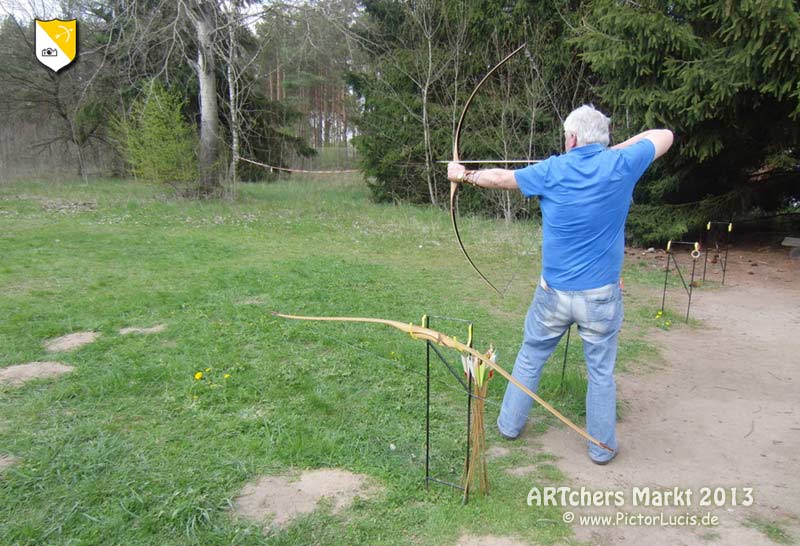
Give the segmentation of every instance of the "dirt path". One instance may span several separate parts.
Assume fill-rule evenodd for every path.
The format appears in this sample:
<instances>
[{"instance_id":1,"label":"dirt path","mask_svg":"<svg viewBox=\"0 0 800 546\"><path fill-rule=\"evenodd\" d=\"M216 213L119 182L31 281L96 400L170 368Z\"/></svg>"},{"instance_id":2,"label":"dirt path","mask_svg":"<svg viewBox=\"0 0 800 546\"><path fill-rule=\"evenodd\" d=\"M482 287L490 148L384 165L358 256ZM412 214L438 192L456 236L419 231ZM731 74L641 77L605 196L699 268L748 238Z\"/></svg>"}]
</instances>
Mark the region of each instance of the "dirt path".
<instances>
[{"instance_id":1,"label":"dirt path","mask_svg":"<svg viewBox=\"0 0 800 546\"><path fill-rule=\"evenodd\" d=\"M577 539L593 545L684 545L707 544L760 546L776 544L766 533L768 523L777 523L772 538L800 542L800 332L800 260L789 260L786 251L732 253L725 287L697 289L691 315L703 321L702 328L677 327L654 335L654 341L661 349L664 365L652 372L617 374L619 396L626 404L626 411L619 424L620 454L613 463L603 468L589 463L582 445L566 429L553 429L542 438L545 450L559 456L558 466L570 477L572 488L586 487L595 490L624 490L626 506L605 511L594 508L576 509L575 514L614 513L618 510L630 513L714 514L721 520L718 527L603 526L573 524ZM633 487L645 487L694 489L693 506L671 510L645 509L629 506ZM754 506L697 507L701 487L753 488Z\"/></svg>"}]
</instances>

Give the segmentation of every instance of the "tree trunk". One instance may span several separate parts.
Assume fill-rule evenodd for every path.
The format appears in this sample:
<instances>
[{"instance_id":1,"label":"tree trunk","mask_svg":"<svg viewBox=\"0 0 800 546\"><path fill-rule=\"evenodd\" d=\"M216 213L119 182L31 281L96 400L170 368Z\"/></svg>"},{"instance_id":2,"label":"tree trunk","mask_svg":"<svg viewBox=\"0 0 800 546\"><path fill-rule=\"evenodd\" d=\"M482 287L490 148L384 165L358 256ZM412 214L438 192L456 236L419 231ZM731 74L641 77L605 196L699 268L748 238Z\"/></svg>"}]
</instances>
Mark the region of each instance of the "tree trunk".
<instances>
[{"instance_id":1,"label":"tree trunk","mask_svg":"<svg viewBox=\"0 0 800 546\"><path fill-rule=\"evenodd\" d=\"M197 36L198 54L196 68L199 87L200 124L199 161L200 180L199 189L202 196L210 196L219 193L221 186L216 170L216 165L218 157L218 104L217 100L213 45L211 33L211 24L208 12L209 6L201 1L195 22Z\"/></svg>"},{"instance_id":2,"label":"tree trunk","mask_svg":"<svg viewBox=\"0 0 800 546\"><path fill-rule=\"evenodd\" d=\"M433 78L432 74L433 68L432 43L430 34L427 34L427 61L425 79L424 85L422 91L422 118L426 168L426 177L430 201L432 205L437 206L437 197L436 186L434 178L434 162L431 138L431 133L430 122L428 114L428 99L429 91Z\"/></svg>"},{"instance_id":3,"label":"tree trunk","mask_svg":"<svg viewBox=\"0 0 800 546\"><path fill-rule=\"evenodd\" d=\"M431 145L430 125L428 117L427 104L428 106L428 83L427 81L422 94L422 118L426 168L425 168L429 197L432 205L436 206L437 202L437 197L435 189L435 183L433 177L433 161Z\"/></svg>"},{"instance_id":4,"label":"tree trunk","mask_svg":"<svg viewBox=\"0 0 800 546\"><path fill-rule=\"evenodd\" d=\"M234 27L232 23L229 26L229 57L227 60L227 75L229 96L231 140L232 154L230 168L230 177L232 192L232 197L235 198L237 178L237 166L239 158L239 133L238 82L233 73L233 66L235 62L235 56Z\"/></svg>"}]
</instances>

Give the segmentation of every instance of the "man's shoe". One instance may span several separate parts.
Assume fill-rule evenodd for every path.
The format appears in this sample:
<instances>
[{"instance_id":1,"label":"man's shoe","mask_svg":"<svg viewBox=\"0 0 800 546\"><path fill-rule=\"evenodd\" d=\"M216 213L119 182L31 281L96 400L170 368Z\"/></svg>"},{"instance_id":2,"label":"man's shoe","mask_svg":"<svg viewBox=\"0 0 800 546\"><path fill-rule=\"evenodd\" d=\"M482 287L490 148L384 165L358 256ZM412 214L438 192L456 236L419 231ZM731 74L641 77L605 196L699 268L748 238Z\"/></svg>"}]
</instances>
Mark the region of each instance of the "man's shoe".
<instances>
[{"instance_id":1,"label":"man's shoe","mask_svg":"<svg viewBox=\"0 0 800 546\"><path fill-rule=\"evenodd\" d=\"M600 461L595 459L590 456L590 460L597 465L605 465L609 464L612 460L614 460L619 452L619 448L617 448L609 459Z\"/></svg>"},{"instance_id":2,"label":"man's shoe","mask_svg":"<svg viewBox=\"0 0 800 546\"><path fill-rule=\"evenodd\" d=\"M498 431L501 437L506 440L509 441L513 441L517 439L519 437L517 436L512 437L505 434L498 429Z\"/></svg>"},{"instance_id":3,"label":"man's shoe","mask_svg":"<svg viewBox=\"0 0 800 546\"><path fill-rule=\"evenodd\" d=\"M519 436L520 435L514 436L510 436L503 433L498 424L497 427L498 432L502 438L503 438L508 441L512 441L516 440Z\"/></svg>"},{"instance_id":4,"label":"man's shoe","mask_svg":"<svg viewBox=\"0 0 800 546\"><path fill-rule=\"evenodd\" d=\"M503 432L500 428L499 421L499 416L496 424L498 432L502 438L503 438L508 441L512 441L516 440L519 436L519 434L516 436L510 436L504 433Z\"/></svg>"}]
</instances>

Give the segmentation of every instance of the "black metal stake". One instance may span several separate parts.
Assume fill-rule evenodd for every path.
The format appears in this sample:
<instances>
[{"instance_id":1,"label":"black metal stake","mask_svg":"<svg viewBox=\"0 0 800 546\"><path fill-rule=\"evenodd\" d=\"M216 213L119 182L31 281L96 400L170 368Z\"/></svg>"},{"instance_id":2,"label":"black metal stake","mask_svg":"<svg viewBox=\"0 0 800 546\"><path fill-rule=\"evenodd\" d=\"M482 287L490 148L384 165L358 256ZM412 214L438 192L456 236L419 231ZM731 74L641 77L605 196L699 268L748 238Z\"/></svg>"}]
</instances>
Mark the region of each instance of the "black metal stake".
<instances>
[{"instance_id":1,"label":"black metal stake","mask_svg":"<svg viewBox=\"0 0 800 546\"><path fill-rule=\"evenodd\" d=\"M430 344L429 341L426 345L426 414L425 437L425 484L426 490L429 490L430 472ZM427 328L428 326L427 316L423 322L423 327Z\"/></svg>"},{"instance_id":2,"label":"black metal stake","mask_svg":"<svg viewBox=\"0 0 800 546\"><path fill-rule=\"evenodd\" d=\"M472 374L470 369L467 376L468 391L467 402L467 436L466 449L465 470L466 468L465 475L468 480L468 470L470 466L471 459L471 434L470 436L471 418L472 390ZM462 500L462 504L467 504L469 499L469 484L465 482L463 488L464 494Z\"/></svg>"},{"instance_id":3,"label":"black metal stake","mask_svg":"<svg viewBox=\"0 0 800 546\"><path fill-rule=\"evenodd\" d=\"M474 395L472 391L472 378L470 373L465 382L460 371L456 370L448 361L435 345L428 341L426 345L426 409L425 438L425 480L426 490L428 490L430 481L456 489L464 491L463 503L468 502L468 492L463 486L444 480L433 477L430 470L431 450L430 414L431 402L431 350L446 367L464 389L467 396L467 447L466 464L468 469L470 463L471 451L470 429L471 425L471 402ZM472 347L472 322L467 320L438 316L426 316L422 320L423 327L429 327L431 317L435 318L468 324L469 332L467 345Z\"/></svg>"}]
</instances>

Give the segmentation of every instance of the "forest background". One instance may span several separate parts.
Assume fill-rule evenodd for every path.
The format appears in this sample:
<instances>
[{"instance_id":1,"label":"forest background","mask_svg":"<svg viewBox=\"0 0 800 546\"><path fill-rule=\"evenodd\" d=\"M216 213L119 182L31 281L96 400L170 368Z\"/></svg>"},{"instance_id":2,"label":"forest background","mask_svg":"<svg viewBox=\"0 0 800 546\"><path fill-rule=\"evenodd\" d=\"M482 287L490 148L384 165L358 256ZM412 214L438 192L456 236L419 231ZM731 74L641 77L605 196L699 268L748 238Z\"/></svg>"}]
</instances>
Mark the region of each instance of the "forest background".
<instances>
[{"instance_id":1,"label":"forest background","mask_svg":"<svg viewBox=\"0 0 800 546\"><path fill-rule=\"evenodd\" d=\"M646 128L669 127L676 133L676 144L666 161L659 162L637 186L627 231L631 243L648 244L679 238L713 220L756 229L769 225L787 232L799 226L800 6L790 0L652 0L518 1L474 0L257 2L244 0L66 0L62 2L2 0L0 30L0 179L131 176L164 184L184 198L233 198L241 182L267 182L285 174L262 165L308 169L361 168L374 200L446 206L448 186L442 161L451 158L453 132L466 98L486 72L520 44L528 44L482 86L466 118L461 146L463 159L488 159L501 167L504 160L538 159L563 151L561 120L576 106L590 102L612 117L612 139L617 143ZM78 19L78 58L57 74L39 64L34 53L34 18ZM512 220L536 215L536 206L509 192L466 191L462 196L461 210Z\"/></svg>"}]
</instances>

